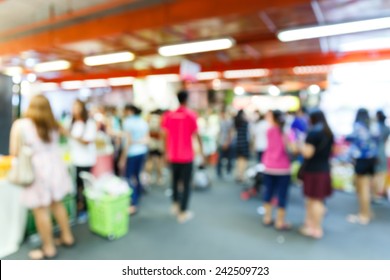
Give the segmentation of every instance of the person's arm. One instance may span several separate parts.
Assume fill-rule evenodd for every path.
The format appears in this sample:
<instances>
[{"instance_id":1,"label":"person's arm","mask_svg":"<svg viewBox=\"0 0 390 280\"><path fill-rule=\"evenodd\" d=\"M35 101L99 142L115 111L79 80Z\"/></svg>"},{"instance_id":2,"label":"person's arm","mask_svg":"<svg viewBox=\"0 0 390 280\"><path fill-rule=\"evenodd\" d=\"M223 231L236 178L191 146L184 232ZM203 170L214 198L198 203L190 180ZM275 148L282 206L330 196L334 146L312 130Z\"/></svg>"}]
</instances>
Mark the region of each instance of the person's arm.
<instances>
[{"instance_id":1,"label":"person's arm","mask_svg":"<svg viewBox=\"0 0 390 280\"><path fill-rule=\"evenodd\" d=\"M323 141L324 141L323 137L327 137L325 135L316 133L317 132L309 132L306 138L304 143L301 145L299 149L301 154L305 159L309 159L313 157L319 144L320 146Z\"/></svg>"},{"instance_id":2,"label":"person's arm","mask_svg":"<svg viewBox=\"0 0 390 280\"><path fill-rule=\"evenodd\" d=\"M164 159L167 165L168 163L169 165L169 160L167 148L167 141L168 133L166 129L162 128L161 133L161 141L164 153L163 154Z\"/></svg>"},{"instance_id":3,"label":"person's arm","mask_svg":"<svg viewBox=\"0 0 390 280\"><path fill-rule=\"evenodd\" d=\"M305 159L309 159L313 157L315 153L315 147L311 144L305 143L301 149L301 153L302 155Z\"/></svg>"},{"instance_id":4,"label":"person's arm","mask_svg":"<svg viewBox=\"0 0 390 280\"><path fill-rule=\"evenodd\" d=\"M198 133L196 133L196 137L198 142L200 155L201 155L203 162L205 161L205 157L203 145L201 135Z\"/></svg>"},{"instance_id":5,"label":"person's arm","mask_svg":"<svg viewBox=\"0 0 390 280\"><path fill-rule=\"evenodd\" d=\"M126 165L128 153L129 148L131 144L131 135L128 133L123 132L123 135L122 133L124 143L121 155L118 163L119 167L122 172L124 171Z\"/></svg>"},{"instance_id":6,"label":"person's arm","mask_svg":"<svg viewBox=\"0 0 390 280\"><path fill-rule=\"evenodd\" d=\"M85 126L85 130L83 134L77 137L72 136L73 139L84 145L88 145L92 143L96 140L97 128L96 124L91 122L91 123L88 122L84 124Z\"/></svg>"}]
</instances>

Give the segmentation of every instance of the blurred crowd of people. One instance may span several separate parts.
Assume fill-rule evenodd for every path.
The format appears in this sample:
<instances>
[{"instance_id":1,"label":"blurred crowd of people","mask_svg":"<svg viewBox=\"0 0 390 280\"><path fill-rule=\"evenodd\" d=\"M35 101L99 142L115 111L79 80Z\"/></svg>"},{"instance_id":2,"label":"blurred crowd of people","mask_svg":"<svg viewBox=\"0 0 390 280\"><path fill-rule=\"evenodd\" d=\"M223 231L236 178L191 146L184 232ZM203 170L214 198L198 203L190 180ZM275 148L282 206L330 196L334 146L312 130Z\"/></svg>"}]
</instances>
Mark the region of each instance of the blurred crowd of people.
<instances>
[{"instance_id":1,"label":"blurred crowd of people","mask_svg":"<svg viewBox=\"0 0 390 280\"><path fill-rule=\"evenodd\" d=\"M71 188L71 183L65 167L60 158L58 139L61 135L67 139L72 164L75 168L76 178L78 222L86 222L88 215L81 172L90 172L98 162L98 143L99 133L104 134L112 150L112 172L117 176L126 178L132 190L129 214L134 215L139 211L143 194L148 191L147 184L164 186L168 183L165 168L171 167L172 211L180 224L188 221L194 216L189 207L192 175L197 166L214 165L217 179L234 181L240 185L247 182L246 173L251 162L261 165L258 171L263 187L257 186L255 193L261 192L264 207L263 226L271 226L283 231L290 230L293 226L285 219L291 185L292 161L300 162L298 173L306 203L306 214L300 231L303 235L317 239L323 238L323 220L326 210L325 201L332 195L331 162L336 140L323 112L317 108L308 111L303 108L294 113L271 110L267 112L256 111L249 114L244 110L235 111L226 106L215 112L210 111L199 115L188 107L188 93L181 90L178 94L179 108L173 111L156 110L145 115L142 110L133 104L126 105L122 111L112 107L104 107L89 111L87 104L79 100L75 102L71 114L63 118L60 126L55 120L48 101L41 95L33 97L24 118L14 123L11 138L11 154L17 156L19 151L14 144L25 138L34 151L34 163L38 172L34 184L26 189L24 199L26 206L32 209L43 244L42 249L31 252L31 258L37 259L54 257L56 253L55 245L72 246L75 241L70 229L66 211L60 201ZM368 224L373 217L371 206L372 199L379 200L386 192L385 182L388 169L385 144L390 134L383 111L377 111L375 119L371 119L366 109L359 109L353 127L353 133L345 138L349 145L347 158L355 166L358 212L346 218L352 223ZM62 231L59 240L53 240L50 211L54 214ZM276 216L272 214L276 207Z\"/></svg>"}]
</instances>

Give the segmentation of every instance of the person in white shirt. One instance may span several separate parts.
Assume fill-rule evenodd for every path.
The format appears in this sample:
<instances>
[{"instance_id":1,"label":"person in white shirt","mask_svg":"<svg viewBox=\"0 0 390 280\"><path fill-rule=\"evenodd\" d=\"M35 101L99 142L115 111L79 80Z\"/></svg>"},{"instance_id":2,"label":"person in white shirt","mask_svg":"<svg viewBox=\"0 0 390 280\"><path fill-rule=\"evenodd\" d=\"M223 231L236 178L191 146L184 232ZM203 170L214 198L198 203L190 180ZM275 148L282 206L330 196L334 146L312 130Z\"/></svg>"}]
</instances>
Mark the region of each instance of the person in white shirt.
<instances>
[{"instance_id":1,"label":"person in white shirt","mask_svg":"<svg viewBox=\"0 0 390 280\"><path fill-rule=\"evenodd\" d=\"M97 133L97 127L95 122L88 117L88 112L86 108L85 103L79 100L76 100L73 106L72 117L72 121L70 127L69 140L71 159L73 164L76 168L77 199L77 207L79 220L84 220L83 218L86 214L86 202L83 194L84 186L82 179L80 177L80 172L91 172L92 167L96 164L97 154L95 142Z\"/></svg>"},{"instance_id":2,"label":"person in white shirt","mask_svg":"<svg viewBox=\"0 0 390 280\"><path fill-rule=\"evenodd\" d=\"M254 148L256 152L258 162L261 162L262 156L267 147L267 136L268 124L263 115L258 111L256 111L256 119L254 123L252 124L251 129L252 140L254 145Z\"/></svg>"}]
</instances>

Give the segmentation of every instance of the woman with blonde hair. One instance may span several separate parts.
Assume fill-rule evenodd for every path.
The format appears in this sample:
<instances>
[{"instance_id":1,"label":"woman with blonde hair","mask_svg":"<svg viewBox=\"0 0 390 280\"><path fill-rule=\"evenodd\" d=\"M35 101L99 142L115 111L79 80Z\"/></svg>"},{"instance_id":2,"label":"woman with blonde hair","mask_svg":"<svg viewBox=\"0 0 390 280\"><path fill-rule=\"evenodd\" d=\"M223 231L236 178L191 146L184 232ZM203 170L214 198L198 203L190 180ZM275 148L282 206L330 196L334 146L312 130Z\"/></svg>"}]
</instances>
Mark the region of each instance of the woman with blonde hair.
<instances>
[{"instance_id":1,"label":"woman with blonde hair","mask_svg":"<svg viewBox=\"0 0 390 280\"><path fill-rule=\"evenodd\" d=\"M30 259L50 259L55 257L57 253L53 233L51 214L53 214L60 228L61 232L59 243L65 246L72 246L74 243L74 238L70 228L68 216L66 209L61 201L72 189L71 180L65 165L62 161L58 144L59 130L59 126L54 117L48 100L43 95L37 95L32 98L28 108L23 118L14 122L11 130L10 149L10 154L17 157L19 150L17 143L22 142L33 150L32 161L35 179L33 183L24 189L22 197L24 205L28 208L32 210L39 235L42 241L42 245L41 249L31 251L29 255Z\"/></svg>"}]
</instances>

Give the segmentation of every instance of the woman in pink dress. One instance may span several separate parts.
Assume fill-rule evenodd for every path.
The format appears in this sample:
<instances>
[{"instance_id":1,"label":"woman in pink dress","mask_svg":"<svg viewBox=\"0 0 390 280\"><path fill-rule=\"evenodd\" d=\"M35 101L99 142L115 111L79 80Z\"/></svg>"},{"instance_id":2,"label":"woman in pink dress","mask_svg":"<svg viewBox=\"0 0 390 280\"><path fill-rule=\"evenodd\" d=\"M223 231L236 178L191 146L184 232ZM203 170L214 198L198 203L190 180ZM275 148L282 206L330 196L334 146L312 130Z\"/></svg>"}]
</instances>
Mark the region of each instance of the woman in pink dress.
<instances>
[{"instance_id":1,"label":"woman in pink dress","mask_svg":"<svg viewBox=\"0 0 390 280\"><path fill-rule=\"evenodd\" d=\"M27 208L32 209L38 232L42 241L42 245L41 249L31 251L29 255L31 259L43 259L54 258L57 253L53 236L51 213L53 214L61 230L61 235L58 242L66 246L70 246L74 244L74 238L69 225L68 214L61 200L72 190L71 180L66 167L62 161L58 144L59 126L54 117L48 100L43 95L39 95L32 98L25 114L25 118L15 121L11 130L10 149L11 155L17 156L19 152L17 143L19 143L21 136L24 143L32 148L33 152L32 161L35 177L34 183L25 188L22 197L23 203Z\"/></svg>"}]
</instances>

